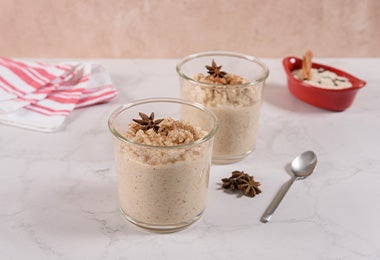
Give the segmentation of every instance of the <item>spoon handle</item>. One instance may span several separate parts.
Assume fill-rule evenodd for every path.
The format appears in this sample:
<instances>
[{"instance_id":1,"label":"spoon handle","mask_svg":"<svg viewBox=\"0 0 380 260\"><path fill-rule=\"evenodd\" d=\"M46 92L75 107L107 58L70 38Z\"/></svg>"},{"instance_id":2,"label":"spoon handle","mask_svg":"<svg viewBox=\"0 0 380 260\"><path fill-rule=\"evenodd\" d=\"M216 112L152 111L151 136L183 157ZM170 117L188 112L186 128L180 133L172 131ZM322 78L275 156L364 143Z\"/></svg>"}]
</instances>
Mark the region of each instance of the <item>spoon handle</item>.
<instances>
[{"instance_id":1,"label":"spoon handle","mask_svg":"<svg viewBox=\"0 0 380 260\"><path fill-rule=\"evenodd\" d=\"M266 210L261 218L261 222L264 223L265 223L269 222L272 216L272 215L282 200L285 195L296 179L295 175L294 177L293 175L292 178L285 184L283 186L272 201Z\"/></svg>"}]
</instances>

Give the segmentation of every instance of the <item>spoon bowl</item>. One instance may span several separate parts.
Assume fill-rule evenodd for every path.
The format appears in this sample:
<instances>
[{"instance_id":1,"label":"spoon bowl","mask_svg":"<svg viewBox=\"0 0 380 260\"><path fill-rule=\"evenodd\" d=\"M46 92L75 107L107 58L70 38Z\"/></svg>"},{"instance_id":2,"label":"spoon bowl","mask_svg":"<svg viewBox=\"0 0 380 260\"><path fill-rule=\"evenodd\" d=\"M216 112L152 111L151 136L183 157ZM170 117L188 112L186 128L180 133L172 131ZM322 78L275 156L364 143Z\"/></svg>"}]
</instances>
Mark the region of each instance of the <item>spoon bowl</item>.
<instances>
[{"instance_id":1,"label":"spoon bowl","mask_svg":"<svg viewBox=\"0 0 380 260\"><path fill-rule=\"evenodd\" d=\"M311 175L315 168L317 163L317 158L314 152L312 151L306 151L299 155L292 161L291 166L292 173L294 174L297 179L301 179L305 178L310 175Z\"/></svg>"},{"instance_id":2,"label":"spoon bowl","mask_svg":"<svg viewBox=\"0 0 380 260\"><path fill-rule=\"evenodd\" d=\"M280 191L273 200L264 213L261 219L261 222L266 223L270 220L274 212L291 186L294 182L294 181L299 179L303 179L312 174L316 166L317 162L317 157L313 151L306 151L294 158L290 165L292 174L291 179L284 185Z\"/></svg>"}]
</instances>

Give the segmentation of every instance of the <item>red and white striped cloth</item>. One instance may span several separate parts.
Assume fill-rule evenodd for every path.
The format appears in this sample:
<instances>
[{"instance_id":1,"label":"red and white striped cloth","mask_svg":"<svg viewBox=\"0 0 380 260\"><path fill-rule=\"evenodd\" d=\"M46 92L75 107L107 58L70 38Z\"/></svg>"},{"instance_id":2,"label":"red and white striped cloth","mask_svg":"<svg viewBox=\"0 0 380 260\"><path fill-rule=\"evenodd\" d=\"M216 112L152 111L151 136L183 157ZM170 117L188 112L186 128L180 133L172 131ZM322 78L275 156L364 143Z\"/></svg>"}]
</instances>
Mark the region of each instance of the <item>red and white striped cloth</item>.
<instances>
[{"instance_id":1,"label":"red and white striped cloth","mask_svg":"<svg viewBox=\"0 0 380 260\"><path fill-rule=\"evenodd\" d=\"M110 101L116 97L117 93L105 68L98 64L84 63L44 64L46 63L9 59L0 57L0 123L46 132L57 130L63 123L73 109L79 108Z\"/></svg>"}]
</instances>

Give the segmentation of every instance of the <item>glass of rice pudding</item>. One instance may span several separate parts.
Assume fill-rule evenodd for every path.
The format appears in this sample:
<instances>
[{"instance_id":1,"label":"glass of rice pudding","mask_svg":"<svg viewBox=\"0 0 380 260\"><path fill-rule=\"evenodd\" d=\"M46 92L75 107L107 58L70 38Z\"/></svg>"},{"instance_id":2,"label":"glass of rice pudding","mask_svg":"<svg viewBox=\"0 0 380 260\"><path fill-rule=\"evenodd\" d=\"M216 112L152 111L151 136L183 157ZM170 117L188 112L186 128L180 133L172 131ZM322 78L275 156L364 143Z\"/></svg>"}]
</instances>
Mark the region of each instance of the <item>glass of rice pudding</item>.
<instances>
[{"instance_id":1,"label":"glass of rice pudding","mask_svg":"<svg viewBox=\"0 0 380 260\"><path fill-rule=\"evenodd\" d=\"M205 208L206 197L208 185L214 135L217 129L217 123L216 116L199 103L177 99L165 98L149 99L139 100L116 109L109 118L109 128L114 137L114 147L120 208L124 217L131 222L136 225L154 232L165 233L178 231L188 226L200 218Z\"/></svg>"},{"instance_id":2,"label":"glass of rice pudding","mask_svg":"<svg viewBox=\"0 0 380 260\"><path fill-rule=\"evenodd\" d=\"M179 75L181 90L181 98L201 103L217 116L219 126L219 130L215 137L213 151L213 163L220 164L224 164L236 162L241 160L254 150L256 141L264 85L269 73L267 66L257 59L247 55L237 53L225 52L204 52L185 57L177 66L177 71Z\"/></svg>"}]
</instances>

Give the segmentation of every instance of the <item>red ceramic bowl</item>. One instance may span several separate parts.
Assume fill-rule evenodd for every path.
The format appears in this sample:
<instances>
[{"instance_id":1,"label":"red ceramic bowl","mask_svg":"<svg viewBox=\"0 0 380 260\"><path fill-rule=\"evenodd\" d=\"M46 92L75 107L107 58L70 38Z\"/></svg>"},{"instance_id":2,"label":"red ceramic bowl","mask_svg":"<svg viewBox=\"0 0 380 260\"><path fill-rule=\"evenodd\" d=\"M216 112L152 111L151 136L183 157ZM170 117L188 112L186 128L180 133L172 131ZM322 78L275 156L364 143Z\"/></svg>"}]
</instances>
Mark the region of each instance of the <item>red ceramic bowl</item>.
<instances>
[{"instance_id":1,"label":"red ceramic bowl","mask_svg":"<svg viewBox=\"0 0 380 260\"><path fill-rule=\"evenodd\" d=\"M326 89L315 87L296 78L292 75L292 70L299 69L302 67L302 60L296 57L291 57L283 58L283 64L287 77L288 89L294 96L303 101L314 106L325 109L335 111L343 111L351 106L358 90L365 86L366 82L355 77L347 73L332 67L316 63L312 63L312 68L322 68L333 72L340 76L347 77L352 84L352 87L344 89Z\"/></svg>"}]
</instances>

